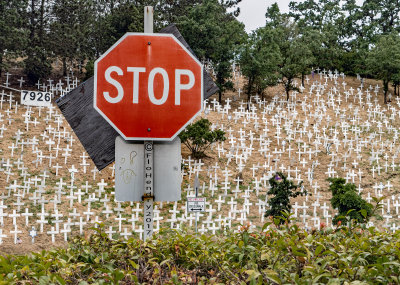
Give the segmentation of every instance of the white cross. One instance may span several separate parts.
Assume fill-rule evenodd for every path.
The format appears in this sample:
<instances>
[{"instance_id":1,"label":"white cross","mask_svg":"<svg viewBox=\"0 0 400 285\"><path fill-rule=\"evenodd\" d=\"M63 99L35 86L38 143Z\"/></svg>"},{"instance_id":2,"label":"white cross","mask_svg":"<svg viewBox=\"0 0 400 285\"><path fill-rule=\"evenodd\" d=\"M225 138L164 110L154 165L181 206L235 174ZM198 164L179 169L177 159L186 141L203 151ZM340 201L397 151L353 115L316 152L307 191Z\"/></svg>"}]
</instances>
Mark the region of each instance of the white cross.
<instances>
[{"instance_id":1,"label":"white cross","mask_svg":"<svg viewBox=\"0 0 400 285\"><path fill-rule=\"evenodd\" d=\"M14 228L14 230L10 231L10 234L14 234L14 244L17 244L18 242L18 234L22 233L22 231L17 229L19 228L18 227L15 223Z\"/></svg>"},{"instance_id":2,"label":"white cross","mask_svg":"<svg viewBox=\"0 0 400 285\"><path fill-rule=\"evenodd\" d=\"M109 229L104 232L107 234L108 234L110 240L113 240L113 236L111 236L117 232L113 230L112 226L109 226Z\"/></svg>"},{"instance_id":3,"label":"white cross","mask_svg":"<svg viewBox=\"0 0 400 285\"><path fill-rule=\"evenodd\" d=\"M17 223L16 221L17 217L20 217L20 214L17 214L15 209L14 211L13 209L13 213L8 215L10 216L9 217L13 219L13 225L16 225Z\"/></svg>"},{"instance_id":4,"label":"white cross","mask_svg":"<svg viewBox=\"0 0 400 285\"><path fill-rule=\"evenodd\" d=\"M55 227L52 226L50 231L47 231L47 234L51 235L51 239L53 244L55 241L55 235L60 233L56 230L55 231Z\"/></svg>"},{"instance_id":5,"label":"white cross","mask_svg":"<svg viewBox=\"0 0 400 285\"><path fill-rule=\"evenodd\" d=\"M24 77L22 77L16 81L20 82L19 83L19 87L22 88L22 84L26 81L22 78Z\"/></svg>"},{"instance_id":6,"label":"white cross","mask_svg":"<svg viewBox=\"0 0 400 285\"><path fill-rule=\"evenodd\" d=\"M64 235L64 241L68 241L68 233L72 232L71 231L71 227L70 229L71 222L70 218L69 218L67 223L64 223L63 225L63 229L60 230L60 233Z\"/></svg>"},{"instance_id":7,"label":"white cross","mask_svg":"<svg viewBox=\"0 0 400 285\"><path fill-rule=\"evenodd\" d=\"M135 229L135 232L138 233L139 233L141 241L143 239L143 235L144 231L142 227L142 225L140 225L138 229Z\"/></svg>"},{"instance_id":8,"label":"white cross","mask_svg":"<svg viewBox=\"0 0 400 285\"><path fill-rule=\"evenodd\" d=\"M212 223L212 226L209 226L208 229L212 231L213 234L215 234L216 230L219 230L219 227L214 224L216 223Z\"/></svg>"},{"instance_id":9,"label":"white cross","mask_svg":"<svg viewBox=\"0 0 400 285\"><path fill-rule=\"evenodd\" d=\"M29 217L33 216L33 213L30 213L28 208L25 208L25 212L21 214L21 215L25 217L25 225L28 226L29 224Z\"/></svg>"},{"instance_id":10,"label":"white cross","mask_svg":"<svg viewBox=\"0 0 400 285\"><path fill-rule=\"evenodd\" d=\"M225 203L225 199L222 199L222 198L221 194L218 199L215 200L215 201L218 205L218 211L222 210L221 209L222 202L223 203Z\"/></svg>"},{"instance_id":11,"label":"white cross","mask_svg":"<svg viewBox=\"0 0 400 285\"><path fill-rule=\"evenodd\" d=\"M0 228L0 246L3 242L3 239L7 237L7 235L3 234L3 230L4 229Z\"/></svg>"},{"instance_id":12,"label":"white cross","mask_svg":"<svg viewBox=\"0 0 400 285\"><path fill-rule=\"evenodd\" d=\"M127 240L129 235L130 237L132 234L132 233L127 231L129 230L125 227L123 232L119 234L124 237L125 240Z\"/></svg>"},{"instance_id":13,"label":"white cross","mask_svg":"<svg viewBox=\"0 0 400 285\"><path fill-rule=\"evenodd\" d=\"M75 225L79 226L79 232L81 236L83 233L83 229L84 225L88 224L87 223L83 221L83 217L80 217L79 220L79 222L76 222Z\"/></svg>"}]
</instances>

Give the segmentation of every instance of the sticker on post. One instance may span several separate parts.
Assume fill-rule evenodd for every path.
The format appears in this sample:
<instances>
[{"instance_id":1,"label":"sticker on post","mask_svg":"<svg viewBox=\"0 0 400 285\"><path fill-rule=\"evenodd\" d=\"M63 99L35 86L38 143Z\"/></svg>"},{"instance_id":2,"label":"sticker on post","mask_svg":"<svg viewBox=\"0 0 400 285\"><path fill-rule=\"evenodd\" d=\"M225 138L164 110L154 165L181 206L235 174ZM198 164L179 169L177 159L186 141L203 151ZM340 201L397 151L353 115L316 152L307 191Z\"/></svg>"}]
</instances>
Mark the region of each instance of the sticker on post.
<instances>
[{"instance_id":1,"label":"sticker on post","mask_svg":"<svg viewBox=\"0 0 400 285\"><path fill-rule=\"evenodd\" d=\"M187 200L187 211L190 212L204 212L205 210L205 206L206 198L202 197L188 197Z\"/></svg>"}]
</instances>

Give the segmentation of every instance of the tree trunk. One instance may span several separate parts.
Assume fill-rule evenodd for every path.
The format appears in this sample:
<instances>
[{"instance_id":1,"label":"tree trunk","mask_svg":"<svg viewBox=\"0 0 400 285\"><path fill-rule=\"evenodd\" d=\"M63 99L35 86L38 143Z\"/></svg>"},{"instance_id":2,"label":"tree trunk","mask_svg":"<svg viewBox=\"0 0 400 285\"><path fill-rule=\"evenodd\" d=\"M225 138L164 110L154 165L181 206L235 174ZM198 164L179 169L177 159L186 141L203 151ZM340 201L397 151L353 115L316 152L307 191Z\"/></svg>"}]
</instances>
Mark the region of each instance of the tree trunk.
<instances>
[{"instance_id":1,"label":"tree trunk","mask_svg":"<svg viewBox=\"0 0 400 285\"><path fill-rule=\"evenodd\" d=\"M383 81L384 89L384 103L387 104L387 98L388 86L389 82L385 80Z\"/></svg>"},{"instance_id":2,"label":"tree trunk","mask_svg":"<svg viewBox=\"0 0 400 285\"><path fill-rule=\"evenodd\" d=\"M287 101L289 101L289 88L287 87L285 87L285 89L287 97Z\"/></svg>"},{"instance_id":3,"label":"tree trunk","mask_svg":"<svg viewBox=\"0 0 400 285\"><path fill-rule=\"evenodd\" d=\"M397 96L397 84L392 85L394 86L394 96Z\"/></svg>"},{"instance_id":4,"label":"tree trunk","mask_svg":"<svg viewBox=\"0 0 400 285\"><path fill-rule=\"evenodd\" d=\"M81 59L79 66L79 74L82 75L83 74L84 60L85 59Z\"/></svg>"},{"instance_id":5,"label":"tree trunk","mask_svg":"<svg viewBox=\"0 0 400 285\"><path fill-rule=\"evenodd\" d=\"M0 79L2 75L2 71L3 57L3 52L4 51L0 50Z\"/></svg>"},{"instance_id":6,"label":"tree trunk","mask_svg":"<svg viewBox=\"0 0 400 285\"><path fill-rule=\"evenodd\" d=\"M217 84L219 88L219 103L222 104L222 90L224 82L223 78L221 78L221 74L219 72L216 74L216 78Z\"/></svg>"},{"instance_id":7,"label":"tree trunk","mask_svg":"<svg viewBox=\"0 0 400 285\"><path fill-rule=\"evenodd\" d=\"M248 100L247 101L247 111L249 107L249 105L251 94L253 82L253 78L251 77L249 77L247 89Z\"/></svg>"},{"instance_id":8,"label":"tree trunk","mask_svg":"<svg viewBox=\"0 0 400 285\"><path fill-rule=\"evenodd\" d=\"M63 68L63 76L67 76L67 66L66 59L64 56L62 60Z\"/></svg>"},{"instance_id":9,"label":"tree trunk","mask_svg":"<svg viewBox=\"0 0 400 285\"><path fill-rule=\"evenodd\" d=\"M29 37L30 41L30 44L33 45L34 36L35 32L35 0L31 0L31 5L30 24L30 33Z\"/></svg>"},{"instance_id":10,"label":"tree trunk","mask_svg":"<svg viewBox=\"0 0 400 285\"><path fill-rule=\"evenodd\" d=\"M45 0L42 0L41 2L40 11L40 15L39 22L40 20L39 27L38 37L39 39L39 43L41 47L43 46L44 38L44 10Z\"/></svg>"},{"instance_id":11,"label":"tree trunk","mask_svg":"<svg viewBox=\"0 0 400 285\"><path fill-rule=\"evenodd\" d=\"M302 74L302 86L304 87L305 86L304 82L305 78L305 74L303 72Z\"/></svg>"},{"instance_id":12,"label":"tree trunk","mask_svg":"<svg viewBox=\"0 0 400 285\"><path fill-rule=\"evenodd\" d=\"M285 89L287 97L287 101L289 101L289 96L291 81L293 79L289 79L288 77L287 83L285 85Z\"/></svg>"}]
</instances>

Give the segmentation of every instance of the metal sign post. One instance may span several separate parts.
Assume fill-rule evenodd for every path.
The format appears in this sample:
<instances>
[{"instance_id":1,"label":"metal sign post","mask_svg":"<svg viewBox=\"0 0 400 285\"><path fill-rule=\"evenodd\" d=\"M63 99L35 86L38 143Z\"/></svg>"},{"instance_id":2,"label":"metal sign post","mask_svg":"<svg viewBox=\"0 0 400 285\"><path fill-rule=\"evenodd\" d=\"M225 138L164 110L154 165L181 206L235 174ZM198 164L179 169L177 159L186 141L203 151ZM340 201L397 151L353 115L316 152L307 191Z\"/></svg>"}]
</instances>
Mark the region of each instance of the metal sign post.
<instances>
[{"instance_id":1,"label":"metal sign post","mask_svg":"<svg viewBox=\"0 0 400 285\"><path fill-rule=\"evenodd\" d=\"M145 161L144 166L145 180L143 201L144 199L144 240L146 240L152 236L153 232L153 206L154 200L153 177L154 172L153 165L153 141L144 141L144 156ZM144 6L144 33L153 33L153 6ZM149 128L148 131L152 131Z\"/></svg>"},{"instance_id":2,"label":"metal sign post","mask_svg":"<svg viewBox=\"0 0 400 285\"><path fill-rule=\"evenodd\" d=\"M187 211L190 212L194 212L195 214L195 232L197 235L198 228L197 230L198 217L198 213L200 212L204 212L205 210L205 205L206 199L203 197L198 197L199 182L198 177L197 175L195 178L194 185L195 193L195 197L187 197Z\"/></svg>"},{"instance_id":3,"label":"metal sign post","mask_svg":"<svg viewBox=\"0 0 400 285\"><path fill-rule=\"evenodd\" d=\"M153 141L144 141L144 156L145 162L144 166L145 168L144 173L145 175L144 194L143 198L144 202L144 240L151 237L153 233L153 202L154 198L153 193L154 193L153 188L153 173L154 175L153 166Z\"/></svg>"},{"instance_id":4,"label":"metal sign post","mask_svg":"<svg viewBox=\"0 0 400 285\"><path fill-rule=\"evenodd\" d=\"M194 183L195 192L195 196L197 199L198 195L198 191L199 185L198 175L196 175ZM198 227L197 222L198 224L198 212L196 212L195 215L195 232L197 236Z\"/></svg>"}]
</instances>

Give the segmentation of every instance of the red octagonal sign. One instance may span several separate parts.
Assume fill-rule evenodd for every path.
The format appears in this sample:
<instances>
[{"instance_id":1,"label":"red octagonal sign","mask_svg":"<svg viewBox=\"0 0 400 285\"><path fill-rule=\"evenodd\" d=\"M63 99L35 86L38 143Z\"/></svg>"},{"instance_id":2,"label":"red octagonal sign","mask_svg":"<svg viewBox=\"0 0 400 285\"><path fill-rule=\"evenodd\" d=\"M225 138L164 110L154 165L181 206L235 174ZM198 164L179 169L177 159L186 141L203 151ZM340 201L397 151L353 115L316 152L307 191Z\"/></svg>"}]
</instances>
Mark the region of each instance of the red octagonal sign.
<instances>
[{"instance_id":1,"label":"red octagonal sign","mask_svg":"<svg viewBox=\"0 0 400 285\"><path fill-rule=\"evenodd\" d=\"M203 104L203 72L201 63L171 34L159 34L127 33L95 62L94 105L95 109L127 140L173 140L197 114L201 112Z\"/></svg>"}]
</instances>

